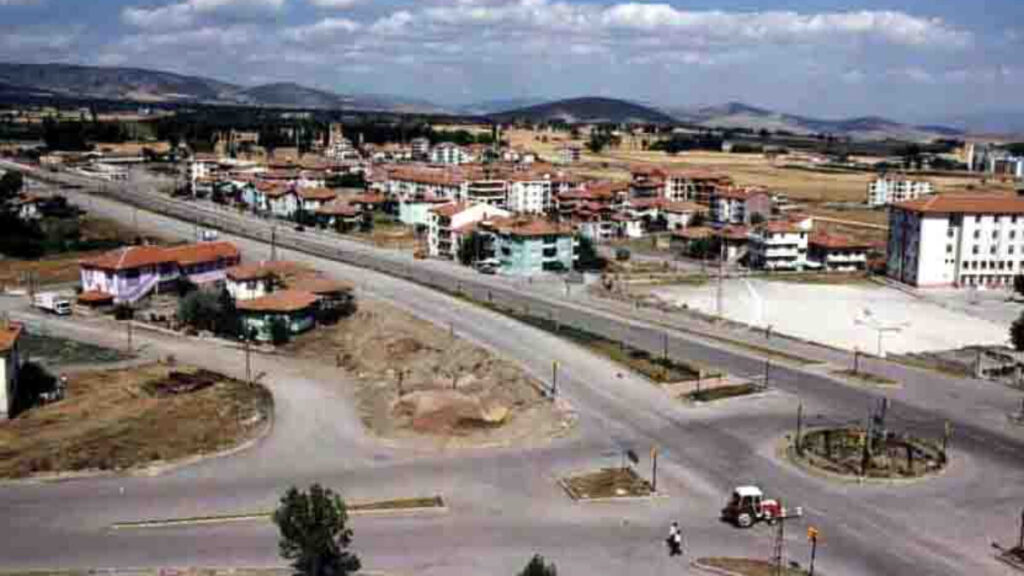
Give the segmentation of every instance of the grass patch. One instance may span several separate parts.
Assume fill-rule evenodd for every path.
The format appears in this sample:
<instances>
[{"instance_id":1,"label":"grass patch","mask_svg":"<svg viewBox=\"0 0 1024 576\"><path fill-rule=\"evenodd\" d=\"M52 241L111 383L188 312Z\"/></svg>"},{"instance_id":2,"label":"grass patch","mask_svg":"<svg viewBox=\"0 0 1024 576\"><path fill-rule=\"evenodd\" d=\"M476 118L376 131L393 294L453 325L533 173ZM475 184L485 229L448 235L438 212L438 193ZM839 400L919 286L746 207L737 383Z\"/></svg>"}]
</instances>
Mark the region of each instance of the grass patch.
<instances>
[{"instance_id":1,"label":"grass patch","mask_svg":"<svg viewBox=\"0 0 1024 576\"><path fill-rule=\"evenodd\" d=\"M833 371L832 374L846 378L857 380L866 384L881 386L894 386L899 384L898 382L884 377L860 371L855 372L850 368L845 370Z\"/></svg>"},{"instance_id":2,"label":"grass patch","mask_svg":"<svg viewBox=\"0 0 1024 576\"><path fill-rule=\"evenodd\" d=\"M778 573L775 565L767 561L743 558L711 557L713 558L701 558L697 561L703 565L724 570L745 576L776 576ZM799 568L790 566L783 569L784 576L805 576L807 572Z\"/></svg>"},{"instance_id":3,"label":"grass patch","mask_svg":"<svg viewBox=\"0 0 1024 576\"><path fill-rule=\"evenodd\" d=\"M759 392L761 388L754 384L746 384L723 386L715 387L692 392L686 395L686 399L697 402L710 402L749 395Z\"/></svg>"},{"instance_id":4,"label":"grass patch","mask_svg":"<svg viewBox=\"0 0 1024 576\"><path fill-rule=\"evenodd\" d=\"M641 497L650 496L652 492L650 483L641 477L631 468L606 468L596 472L574 476L563 479L563 485L574 500L586 500L612 498Z\"/></svg>"},{"instance_id":5,"label":"grass patch","mask_svg":"<svg viewBox=\"0 0 1024 576\"><path fill-rule=\"evenodd\" d=\"M152 383L166 381L172 371L189 372L189 368L151 364L132 368L85 372L71 375L66 399L27 411L16 419L0 423L0 478L20 478L33 475L92 470L117 471L140 467L159 461L171 461L201 454L222 451L257 435L264 429L272 411L272 397L266 389L221 376L213 385L188 393L157 395L149 391Z\"/></svg>"},{"instance_id":6,"label":"grass patch","mask_svg":"<svg viewBox=\"0 0 1024 576\"><path fill-rule=\"evenodd\" d=\"M118 362L130 358L119 351L59 337L25 333L20 340L21 353L23 358L28 358L46 365L55 366L82 364L97 364Z\"/></svg>"},{"instance_id":7,"label":"grass patch","mask_svg":"<svg viewBox=\"0 0 1024 576\"><path fill-rule=\"evenodd\" d=\"M397 499L351 504L346 505L349 512L363 512L433 508L441 508L445 506L444 499L440 496L432 496L434 497Z\"/></svg>"}]
</instances>

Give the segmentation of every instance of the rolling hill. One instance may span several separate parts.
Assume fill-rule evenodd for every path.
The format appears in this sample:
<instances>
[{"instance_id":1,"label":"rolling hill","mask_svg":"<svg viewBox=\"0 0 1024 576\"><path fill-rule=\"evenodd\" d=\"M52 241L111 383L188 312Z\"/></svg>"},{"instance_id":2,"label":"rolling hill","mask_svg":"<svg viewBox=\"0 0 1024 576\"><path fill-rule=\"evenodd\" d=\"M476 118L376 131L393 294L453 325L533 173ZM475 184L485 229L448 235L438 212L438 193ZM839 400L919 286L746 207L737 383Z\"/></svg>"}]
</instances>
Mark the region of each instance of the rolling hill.
<instances>
[{"instance_id":1,"label":"rolling hill","mask_svg":"<svg viewBox=\"0 0 1024 576\"><path fill-rule=\"evenodd\" d=\"M709 128L745 128L755 130L784 131L799 135L827 133L863 140L879 140L890 139L922 141L963 136L963 130L937 125L921 126L900 123L885 118L869 116L835 120L818 119L804 116L780 113L738 102L731 102L723 105L695 109L679 108L664 109L679 121Z\"/></svg>"},{"instance_id":2,"label":"rolling hill","mask_svg":"<svg viewBox=\"0 0 1024 576\"><path fill-rule=\"evenodd\" d=\"M583 97L556 101L498 113L490 115L491 119L502 122L521 121L539 122L562 121L569 123L591 123L598 122L652 124L669 124L677 122L674 118L658 110L623 100L597 97Z\"/></svg>"},{"instance_id":3,"label":"rolling hill","mask_svg":"<svg viewBox=\"0 0 1024 576\"><path fill-rule=\"evenodd\" d=\"M68 97L91 98L157 103L164 102L191 102L215 104L327 109L344 109L418 113L444 113L443 109L431 103L416 99L367 94L339 94L286 82L247 87L202 77L136 68L99 67L58 64L20 64L0 63L0 85L5 93L20 91Z\"/></svg>"}]
</instances>

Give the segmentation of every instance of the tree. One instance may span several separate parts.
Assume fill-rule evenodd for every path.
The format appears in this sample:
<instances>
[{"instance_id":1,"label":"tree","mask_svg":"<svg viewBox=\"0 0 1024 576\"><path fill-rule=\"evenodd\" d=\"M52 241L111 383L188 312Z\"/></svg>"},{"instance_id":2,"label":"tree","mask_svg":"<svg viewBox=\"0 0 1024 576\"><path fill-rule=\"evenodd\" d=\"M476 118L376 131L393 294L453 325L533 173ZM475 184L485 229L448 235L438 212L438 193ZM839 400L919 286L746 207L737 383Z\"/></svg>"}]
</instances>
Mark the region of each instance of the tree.
<instances>
[{"instance_id":1,"label":"tree","mask_svg":"<svg viewBox=\"0 0 1024 576\"><path fill-rule=\"evenodd\" d=\"M557 576L557 571L554 563L547 564L542 555L535 554L525 568L520 572L519 576Z\"/></svg>"},{"instance_id":2,"label":"tree","mask_svg":"<svg viewBox=\"0 0 1024 576\"><path fill-rule=\"evenodd\" d=\"M750 222L751 225L756 226L765 222L766 220L765 216L762 213L756 212L752 214L751 213Z\"/></svg>"},{"instance_id":3,"label":"tree","mask_svg":"<svg viewBox=\"0 0 1024 576\"><path fill-rule=\"evenodd\" d=\"M269 326L271 341L274 345L282 345L287 343L290 339L291 335L288 323L286 320L280 317L275 317L270 322Z\"/></svg>"},{"instance_id":4,"label":"tree","mask_svg":"<svg viewBox=\"0 0 1024 576\"><path fill-rule=\"evenodd\" d=\"M218 309L214 331L219 335L232 338L236 338L242 334L242 324L241 319L236 308L234 299L226 288L223 287L218 297Z\"/></svg>"},{"instance_id":5,"label":"tree","mask_svg":"<svg viewBox=\"0 0 1024 576\"><path fill-rule=\"evenodd\" d=\"M218 295L196 289L179 300L177 314L179 321L198 330L205 330L216 332L221 310Z\"/></svg>"},{"instance_id":6,"label":"tree","mask_svg":"<svg viewBox=\"0 0 1024 576\"><path fill-rule=\"evenodd\" d=\"M1024 313L1023 311L1018 319L1013 322L1010 328L1010 339L1012 344L1017 351L1024 351Z\"/></svg>"},{"instance_id":7,"label":"tree","mask_svg":"<svg viewBox=\"0 0 1024 576\"><path fill-rule=\"evenodd\" d=\"M1015 293L1019 295L1024 296L1024 274L1019 274L1014 276L1013 283L1013 288Z\"/></svg>"},{"instance_id":8,"label":"tree","mask_svg":"<svg viewBox=\"0 0 1024 576\"><path fill-rule=\"evenodd\" d=\"M273 515L273 520L280 532L279 550L282 557L291 561L293 568L302 576L342 576L356 572L361 568L361 563L357 556L347 550L352 541L353 531L347 527L347 509L342 499L331 490L314 483L306 493L292 486L282 498Z\"/></svg>"},{"instance_id":9,"label":"tree","mask_svg":"<svg viewBox=\"0 0 1024 576\"><path fill-rule=\"evenodd\" d=\"M459 250L458 254L460 263L465 266L471 266L479 260L483 249L483 237L475 232L471 233L462 237L460 241Z\"/></svg>"},{"instance_id":10,"label":"tree","mask_svg":"<svg viewBox=\"0 0 1024 576\"><path fill-rule=\"evenodd\" d=\"M701 211L696 211L691 218L688 224L689 227L702 227L706 225L707 221L707 217L705 212Z\"/></svg>"},{"instance_id":11,"label":"tree","mask_svg":"<svg viewBox=\"0 0 1024 576\"><path fill-rule=\"evenodd\" d=\"M582 270L596 270L603 269L606 264L605 260L598 255L593 239L587 236L581 236L579 240L579 245L577 250L578 258L576 265L577 269Z\"/></svg>"},{"instance_id":12,"label":"tree","mask_svg":"<svg viewBox=\"0 0 1024 576\"><path fill-rule=\"evenodd\" d=\"M5 173L0 178L0 202L6 202L14 199L21 193L24 183L22 172L16 171L10 171Z\"/></svg>"}]
</instances>

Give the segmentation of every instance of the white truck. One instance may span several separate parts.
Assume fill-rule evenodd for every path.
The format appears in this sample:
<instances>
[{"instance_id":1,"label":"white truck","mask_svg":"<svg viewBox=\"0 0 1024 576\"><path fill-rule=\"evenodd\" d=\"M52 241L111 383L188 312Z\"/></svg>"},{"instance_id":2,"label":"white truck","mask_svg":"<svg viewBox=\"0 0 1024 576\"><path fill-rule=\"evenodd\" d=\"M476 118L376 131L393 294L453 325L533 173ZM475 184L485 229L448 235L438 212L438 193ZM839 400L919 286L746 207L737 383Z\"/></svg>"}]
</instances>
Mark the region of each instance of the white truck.
<instances>
[{"instance_id":1,"label":"white truck","mask_svg":"<svg viewBox=\"0 0 1024 576\"><path fill-rule=\"evenodd\" d=\"M55 292L43 292L34 294L32 305L35 307L47 311L56 315L63 316L72 314L71 302L69 299Z\"/></svg>"}]
</instances>

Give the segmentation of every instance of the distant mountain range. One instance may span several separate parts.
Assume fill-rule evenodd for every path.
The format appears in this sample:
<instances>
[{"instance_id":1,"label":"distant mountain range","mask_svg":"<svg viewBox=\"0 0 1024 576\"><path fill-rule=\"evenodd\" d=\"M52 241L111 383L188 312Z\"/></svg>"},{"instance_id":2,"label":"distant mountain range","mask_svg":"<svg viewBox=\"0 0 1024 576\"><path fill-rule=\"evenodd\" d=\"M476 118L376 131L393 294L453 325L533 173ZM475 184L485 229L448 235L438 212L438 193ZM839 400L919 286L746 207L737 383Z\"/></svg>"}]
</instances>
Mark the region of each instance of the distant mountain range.
<instances>
[{"instance_id":1,"label":"distant mountain range","mask_svg":"<svg viewBox=\"0 0 1024 576\"><path fill-rule=\"evenodd\" d=\"M443 106L421 99L366 93L341 94L288 82L244 86L203 77L137 68L101 67L58 64L26 64L0 63L0 96L78 97L130 101L144 103L198 103L308 109L337 109L422 114L443 114L485 116L501 121L523 120L542 121L685 124L711 128L746 128L754 130L786 131L799 135L826 133L866 140L894 139L919 141L962 137L968 132L1024 132L1024 113L998 113L966 115L927 125L906 124L878 117L828 120L777 112L737 102L716 106L693 108L651 105L610 98L588 97L551 101L534 98L517 98L487 101L463 106Z\"/></svg>"},{"instance_id":2,"label":"distant mountain range","mask_svg":"<svg viewBox=\"0 0 1024 576\"><path fill-rule=\"evenodd\" d=\"M343 95L290 83L276 83L247 87L207 78L145 69L83 66L59 64L14 64L0 63L0 94L18 91L29 92L41 95L135 101L143 103L191 102L214 104L299 108L338 109L416 113L447 113L445 109L423 100L371 94L355 94Z\"/></svg>"}]
</instances>

